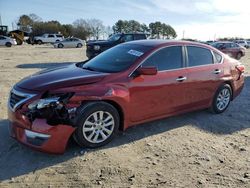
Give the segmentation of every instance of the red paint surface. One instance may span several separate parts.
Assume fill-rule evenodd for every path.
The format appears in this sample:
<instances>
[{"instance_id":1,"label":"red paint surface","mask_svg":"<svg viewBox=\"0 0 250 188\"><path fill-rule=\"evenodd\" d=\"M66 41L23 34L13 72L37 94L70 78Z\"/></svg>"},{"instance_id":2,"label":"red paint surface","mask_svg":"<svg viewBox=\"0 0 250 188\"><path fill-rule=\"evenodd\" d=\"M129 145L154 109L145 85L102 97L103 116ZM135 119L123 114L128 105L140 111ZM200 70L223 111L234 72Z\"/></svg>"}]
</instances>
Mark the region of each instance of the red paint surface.
<instances>
[{"instance_id":1,"label":"red paint surface","mask_svg":"<svg viewBox=\"0 0 250 188\"><path fill-rule=\"evenodd\" d=\"M207 108L211 106L212 100L215 93L221 84L226 83L231 84L234 99L239 94L243 87L244 83L244 76L235 68L239 62L228 57L217 50L209 46L190 42L162 42L156 43L154 49L146 54L127 70L120 73L106 74L92 73L88 71L84 71L74 65L49 73L50 79L42 75L21 81L20 85L16 86L28 90L32 90L28 85L37 84L36 91L41 91L48 90L52 93L60 93L73 92L75 93L67 105L69 107L78 107L82 102L95 101L106 101L119 107L120 112L123 117L123 128L124 130L133 125L142 123L199 109ZM164 71L159 72L155 75L142 75L135 78L129 77L131 73L146 57L159 48L171 45L193 45L200 46L215 51L223 56L224 59L222 63L196 67L188 67L177 70ZM12 126L16 133L16 139L22 143L30 146L26 141L24 137L23 128L31 129L31 130L52 135L50 140L39 148L35 147L35 149L51 153L61 153L65 150L68 139L76 128L66 125L51 126L46 124L45 120L37 120L31 124L21 117L21 112L27 108L28 103L14 113L10 111L9 118L12 122ZM187 81L179 82L175 80L181 76L187 77ZM215 74L212 72L217 69L221 69L221 74ZM54 79L53 74L58 78L60 78L60 82ZM64 81L68 77L73 77L70 81Z\"/></svg>"}]
</instances>

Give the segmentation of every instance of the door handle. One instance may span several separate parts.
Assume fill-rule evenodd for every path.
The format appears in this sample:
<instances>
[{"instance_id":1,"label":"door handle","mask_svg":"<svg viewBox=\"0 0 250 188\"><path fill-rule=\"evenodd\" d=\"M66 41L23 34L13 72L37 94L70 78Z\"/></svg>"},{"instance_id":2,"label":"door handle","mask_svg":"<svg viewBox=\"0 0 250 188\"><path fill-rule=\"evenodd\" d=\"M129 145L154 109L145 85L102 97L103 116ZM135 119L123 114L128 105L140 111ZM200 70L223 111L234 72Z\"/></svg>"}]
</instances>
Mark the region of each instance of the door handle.
<instances>
[{"instance_id":1,"label":"door handle","mask_svg":"<svg viewBox=\"0 0 250 188\"><path fill-rule=\"evenodd\" d=\"M221 70L217 69L216 69L212 72L215 74L220 74L221 72Z\"/></svg>"},{"instance_id":2,"label":"door handle","mask_svg":"<svg viewBox=\"0 0 250 188\"><path fill-rule=\"evenodd\" d=\"M177 78L176 81L181 82L187 79L187 77L185 77L181 76Z\"/></svg>"}]
</instances>

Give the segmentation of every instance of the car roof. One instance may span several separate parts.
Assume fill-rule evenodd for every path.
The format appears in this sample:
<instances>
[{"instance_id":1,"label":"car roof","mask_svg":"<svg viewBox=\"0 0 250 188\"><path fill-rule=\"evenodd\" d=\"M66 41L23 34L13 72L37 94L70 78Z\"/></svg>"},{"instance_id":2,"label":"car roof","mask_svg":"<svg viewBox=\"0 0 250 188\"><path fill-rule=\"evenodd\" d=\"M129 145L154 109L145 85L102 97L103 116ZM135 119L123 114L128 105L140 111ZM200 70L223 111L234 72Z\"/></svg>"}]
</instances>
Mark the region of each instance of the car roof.
<instances>
[{"instance_id":1,"label":"car roof","mask_svg":"<svg viewBox=\"0 0 250 188\"><path fill-rule=\"evenodd\" d=\"M134 44L146 46L153 47L163 46L172 45L194 45L199 46L210 47L209 45L200 43L199 42L195 42L179 40L165 40L153 39L150 39L146 40L137 40L129 42L124 43L127 44Z\"/></svg>"},{"instance_id":2,"label":"car roof","mask_svg":"<svg viewBox=\"0 0 250 188\"><path fill-rule=\"evenodd\" d=\"M236 42L226 41L218 41L216 42L214 43L234 43Z\"/></svg>"}]
</instances>

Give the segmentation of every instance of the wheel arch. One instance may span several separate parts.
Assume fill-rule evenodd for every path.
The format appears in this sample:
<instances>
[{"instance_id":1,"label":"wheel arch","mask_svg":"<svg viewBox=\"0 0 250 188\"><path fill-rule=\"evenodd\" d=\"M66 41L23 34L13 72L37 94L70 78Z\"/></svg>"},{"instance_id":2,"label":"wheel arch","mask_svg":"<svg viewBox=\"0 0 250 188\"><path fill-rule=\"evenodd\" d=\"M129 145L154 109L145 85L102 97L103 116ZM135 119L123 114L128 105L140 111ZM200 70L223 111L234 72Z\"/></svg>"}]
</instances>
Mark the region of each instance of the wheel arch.
<instances>
[{"instance_id":1,"label":"wheel arch","mask_svg":"<svg viewBox=\"0 0 250 188\"><path fill-rule=\"evenodd\" d=\"M119 122L120 120L119 125L119 129L120 131L124 130L124 112L122 108L117 102L110 100L103 100L103 102L107 102L108 103L116 108L119 114L120 119Z\"/></svg>"},{"instance_id":2,"label":"wheel arch","mask_svg":"<svg viewBox=\"0 0 250 188\"><path fill-rule=\"evenodd\" d=\"M118 113L120 118L119 123L119 130L122 131L124 130L124 111L120 104L119 104L116 102L112 100L109 100L106 99L102 100L95 100L85 101L81 104L84 105L88 103L97 102L105 102L111 105L116 109Z\"/></svg>"},{"instance_id":3,"label":"wheel arch","mask_svg":"<svg viewBox=\"0 0 250 188\"><path fill-rule=\"evenodd\" d=\"M230 86L231 90L231 95L232 93L231 98L231 102L234 98L234 89L231 81L226 81L222 84L228 84Z\"/></svg>"}]
</instances>

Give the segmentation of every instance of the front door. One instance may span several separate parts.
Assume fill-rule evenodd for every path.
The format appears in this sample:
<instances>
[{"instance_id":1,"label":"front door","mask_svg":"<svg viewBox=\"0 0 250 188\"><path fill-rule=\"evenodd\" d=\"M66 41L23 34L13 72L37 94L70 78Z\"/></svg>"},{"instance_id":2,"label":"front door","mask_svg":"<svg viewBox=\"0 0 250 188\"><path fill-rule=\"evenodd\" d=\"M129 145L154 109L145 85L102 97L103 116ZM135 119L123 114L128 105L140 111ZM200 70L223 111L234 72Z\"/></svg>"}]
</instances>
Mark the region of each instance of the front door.
<instances>
[{"instance_id":1,"label":"front door","mask_svg":"<svg viewBox=\"0 0 250 188\"><path fill-rule=\"evenodd\" d=\"M134 122L139 122L148 119L176 112L183 109L182 108L186 103L185 95L186 85L186 71L184 67L183 58L183 51L181 46L172 46L163 48L152 54L141 66L156 66L158 70L157 75L141 75L134 78L132 76L129 84L130 100L130 105L129 109L130 113L130 120Z\"/></svg>"}]
</instances>

